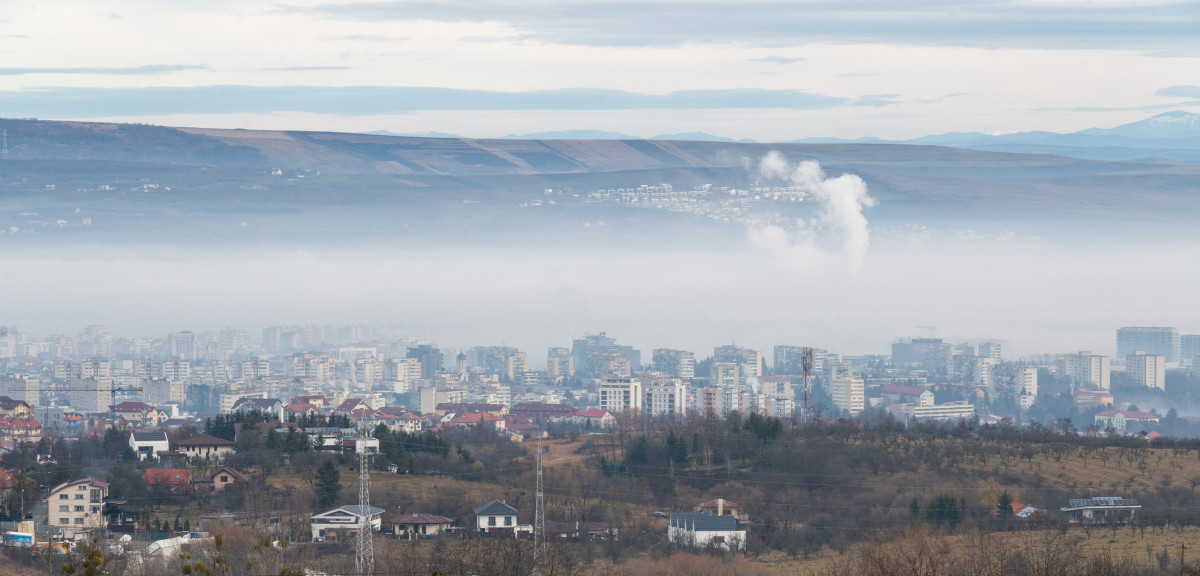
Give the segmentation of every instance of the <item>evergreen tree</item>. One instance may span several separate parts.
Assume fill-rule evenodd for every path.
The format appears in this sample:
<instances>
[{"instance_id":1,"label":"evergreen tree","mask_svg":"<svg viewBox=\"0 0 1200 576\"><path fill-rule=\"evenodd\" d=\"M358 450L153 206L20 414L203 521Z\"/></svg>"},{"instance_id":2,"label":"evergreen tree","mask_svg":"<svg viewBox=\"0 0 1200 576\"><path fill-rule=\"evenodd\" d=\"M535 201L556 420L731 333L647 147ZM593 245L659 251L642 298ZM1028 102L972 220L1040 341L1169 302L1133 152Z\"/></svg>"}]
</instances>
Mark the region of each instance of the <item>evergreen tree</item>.
<instances>
[{"instance_id":1,"label":"evergreen tree","mask_svg":"<svg viewBox=\"0 0 1200 576\"><path fill-rule=\"evenodd\" d=\"M340 472L332 460L326 460L318 469L314 488L316 493L317 500L322 508L330 508L337 502L341 488L340 483Z\"/></svg>"}]
</instances>

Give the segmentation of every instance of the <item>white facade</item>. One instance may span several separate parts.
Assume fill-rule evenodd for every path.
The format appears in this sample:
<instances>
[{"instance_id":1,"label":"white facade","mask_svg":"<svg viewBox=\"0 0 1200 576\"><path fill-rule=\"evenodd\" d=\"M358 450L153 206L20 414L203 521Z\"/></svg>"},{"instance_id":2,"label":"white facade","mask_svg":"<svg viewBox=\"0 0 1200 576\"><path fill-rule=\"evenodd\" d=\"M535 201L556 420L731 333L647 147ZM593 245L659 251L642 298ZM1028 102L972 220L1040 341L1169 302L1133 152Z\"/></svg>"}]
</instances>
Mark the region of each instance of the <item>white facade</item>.
<instances>
[{"instance_id":1,"label":"white facade","mask_svg":"<svg viewBox=\"0 0 1200 576\"><path fill-rule=\"evenodd\" d=\"M1157 355L1150 355L1143 351L1138 351L1126 357L1126 371L1132 384L1149 388L1154 388L1165 390L1165 379L1166 357Z\"/></svg>"},{"instance_id":2,"label":"white facade","mask_svg":"<svg viewBox=\"0 0 1200 576\"><path fill-rule=\"evenodd\" d=\"M862 378L846 375L840 375L831 382L830 389L833 402L836 408L841 411L847 411L852 416L861 413L865 407L865 384Z\"/></svg>"},{"instance_id":3,"label":"white facade","mask_svg":"<svg viewBox=\"0 0 1200 576\"><path fill-rule=\"evenodd\" d=\"M641 382L637 378L617 377L605 378L599 388L599 408L613 413L643 409L643 394Z\"/></svg>"},{"instance_id":4,"label":"white facade","mask_svg":"<svg viewBox=\"0 0 1200 576\"><path fill-rule=\"evenodd\" d=\"M681 379L676 378L663 381L657 381L649 385L646 389L644 407L649 414L656 416L673 415L682 416L686 414L689 401L688 388Z\"/></svg>"},{"instance_id":5,"label":"white facade","mask_svg":"<svg viewBox=\"0 0 1200 576\"><path fill-rule=\"evenodd\" d=\"M737 520L731 516L722 516L701 512L671 513L668 531L668 541L675 545L696 548L722 548L728 550L743 550L746 545L746 531L738 527Z\"/></svg>"},{"instance_id":6,"label":"white facade","mask_svg":"<svg viewBox=\"0 0 1200 576\"><path fill-rule=\"evenodd\" d=\"M1094 355L1086 351L1082 351L1077 354L1059 355L1058 375L1071 378L1076 386L1085 387L1091 389L1108 390L1110 386L1110 359L1105 356Z\"/></svg>"},{"instance_id":7,"label":"white facade","mask_svg":"<svg viewBox=\"0 0 1200 576\"><path fill-rule=\"evenodd\" d=\"M59 485L51 491L48 497L48 523L57 528L63 530L64 536L71 537L86 530L103 528L107 525L103 510L104 504L108 494L108 484L88 478Z\"/></svg>"},{"instance_id":8,"label":"white facade","mask_svg":"<svg viewBox=\"0 0 1200 576\"><path fill-rule=\"evenodd\" d=\"M334 538L335 533L341 538L346 538L351 531L357 532L364 523L364 519L368 517L372 530L377 531L381 530L383 509L375 507L364 507L357 505L348 505L321 514L313 515L311 519L311 528L312 540L319 542Z\"/></svg>"}]
</instances>

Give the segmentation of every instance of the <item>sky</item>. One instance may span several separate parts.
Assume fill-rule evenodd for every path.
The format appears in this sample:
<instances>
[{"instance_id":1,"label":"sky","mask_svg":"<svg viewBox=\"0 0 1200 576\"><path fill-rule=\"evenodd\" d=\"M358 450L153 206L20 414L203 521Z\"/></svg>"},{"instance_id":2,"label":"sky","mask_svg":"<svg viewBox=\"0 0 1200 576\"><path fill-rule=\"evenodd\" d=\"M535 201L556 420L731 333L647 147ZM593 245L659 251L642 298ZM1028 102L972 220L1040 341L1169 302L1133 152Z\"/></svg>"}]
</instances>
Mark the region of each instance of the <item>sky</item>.
<instances>
[{"instance_id":1,"label":"sky","mask_svg":"<svg viewBox=\"0 0 1200 576\"><path fill-rule=\"evenodd\" d=\"M130 121L189 126L415 133L440 132L480 138L561 130L608 130L641 137L701 131L725 137L777 141L816 137L878 137L899 139L956 131L995 133L1036 130L1063 132L1120 125L1172 109L1200 112L1200 2L1160 1L979 0L974 2L849 0L639 1L555 0L467 2L442 1L218 0L191 3L178 0L17 0L0 3L0 114L10 117Z\"/></svg>"}]
</instances>

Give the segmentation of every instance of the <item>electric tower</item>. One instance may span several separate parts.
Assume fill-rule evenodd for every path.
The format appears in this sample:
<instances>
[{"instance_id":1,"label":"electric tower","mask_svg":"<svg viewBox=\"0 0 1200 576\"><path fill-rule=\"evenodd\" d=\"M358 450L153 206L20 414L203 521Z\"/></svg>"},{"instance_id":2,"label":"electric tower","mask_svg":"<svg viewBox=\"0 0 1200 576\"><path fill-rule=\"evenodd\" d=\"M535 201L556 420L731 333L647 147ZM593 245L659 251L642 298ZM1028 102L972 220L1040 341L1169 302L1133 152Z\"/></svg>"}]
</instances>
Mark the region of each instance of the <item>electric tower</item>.
<instances>
[{"instance_id":1,"label":"electric tower","mask_svg":"<svg viewBox=\"0 0 1200 576\"><path fill-rule=\"evenodd\" d=\"M371 575L374 569L373 552L373 529L371 519L369 496L370 483L369 472L370 459L366 447L356 442L356 449L361 448L358 459L359 465L359 500L360 512L362 519L356 541L357 545L355 567L356 573L363 576Z\"/></svg>"}]
</instances>

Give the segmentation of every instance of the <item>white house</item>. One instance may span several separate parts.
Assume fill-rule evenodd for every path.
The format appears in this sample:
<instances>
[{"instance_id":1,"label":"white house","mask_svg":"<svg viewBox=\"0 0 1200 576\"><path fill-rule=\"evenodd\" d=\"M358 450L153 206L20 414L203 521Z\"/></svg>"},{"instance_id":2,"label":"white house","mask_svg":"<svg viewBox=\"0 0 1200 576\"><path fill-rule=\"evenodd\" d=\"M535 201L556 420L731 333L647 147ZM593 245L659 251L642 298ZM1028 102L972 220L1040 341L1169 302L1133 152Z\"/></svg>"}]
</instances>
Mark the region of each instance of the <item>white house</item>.
<instances>
[{"instance_id":1,"label":"white house","mask_svg":"<svg viewBox=\"0 0 1200 576\"><path fill-rule=\"evenodd\" d=\"M1106 410L1096 414L1094 421L1096 425L1105 430L1110 428L1120 431L1124 431L1130 426L1142 426L1149 423L1158 423L1159 419L1156 415L1142 412L1125 410Z\"/></svg>"},{"instance_id":2,"label":"white house","mask_svg":"<svg viewBox=\"0 0 1200 576\"><path fill-rule=\"evenodd\" d=\"M324 513L313 515L311 519L311 526L312 540L319 542L329 540L346 540L357 534L365 518L369 518L372 530L377 531L381 530L383 509L371 506L364 507L359 505L347 505Z\"/></svg>"},{"instance_id":3,"label":"white house","mask_svg":"<svg viewBox=\"0 0 1200 576\"><path fill-rule=\"evenodd\" d=\"M199 460L210 462L223 462L228 455L236 452L236 444L228 440L208 435L202 435L179 441L176 448L188 458L189 462Z\"/></svg>"},{"instance_id":4,"label":"white house","mask_svg":"<svg viewBox=\"0 0 1200 576\"><path fill-rule=\"evenodd\" d=\"M109 484L88 478L62 484L52 489L48 497L48 524L62 530L65 536L69 537L90 529L103 529L107 523L103 510L108 493Z\"/></svg>"},{"instance_id":5,"label":"white house","mask_svg":"<svg viewBox=\"0 0 1200 576\"><path fill-rule=\"evenodd\" d=\"M514 508L499 500L494 500L474 509L474 514L477 520L476 531L486 533L502 533L511 532L515 536L519 529L517 521L519 512Z\"/></svg>"},{"instance_id":6,"label":"white house","mask_svg":"<svg viewBox=\"0 0 1200 576\"><path fill-rule=\"evenodd\" d=\"M137 455L139 460L144 460L148 457L157 457L158 452L166 452L170 450L169 441L165 433L160 431L153 432L132 432L129 439L129 445Z\"/></svg>"},{"instance_id":7,"label":"white house","mask_svg":"<svg viewBox=\"0 0 1200 576\"><path fill-rule=\"evenodd\" d=\"M722 516L701 512L671 513L668 534L669 541L676 545L700 548L716 547L731 550L740 550L746 547L746 530L739 529L737 521L733 516Z\"/></svg>"}]
</instances>

